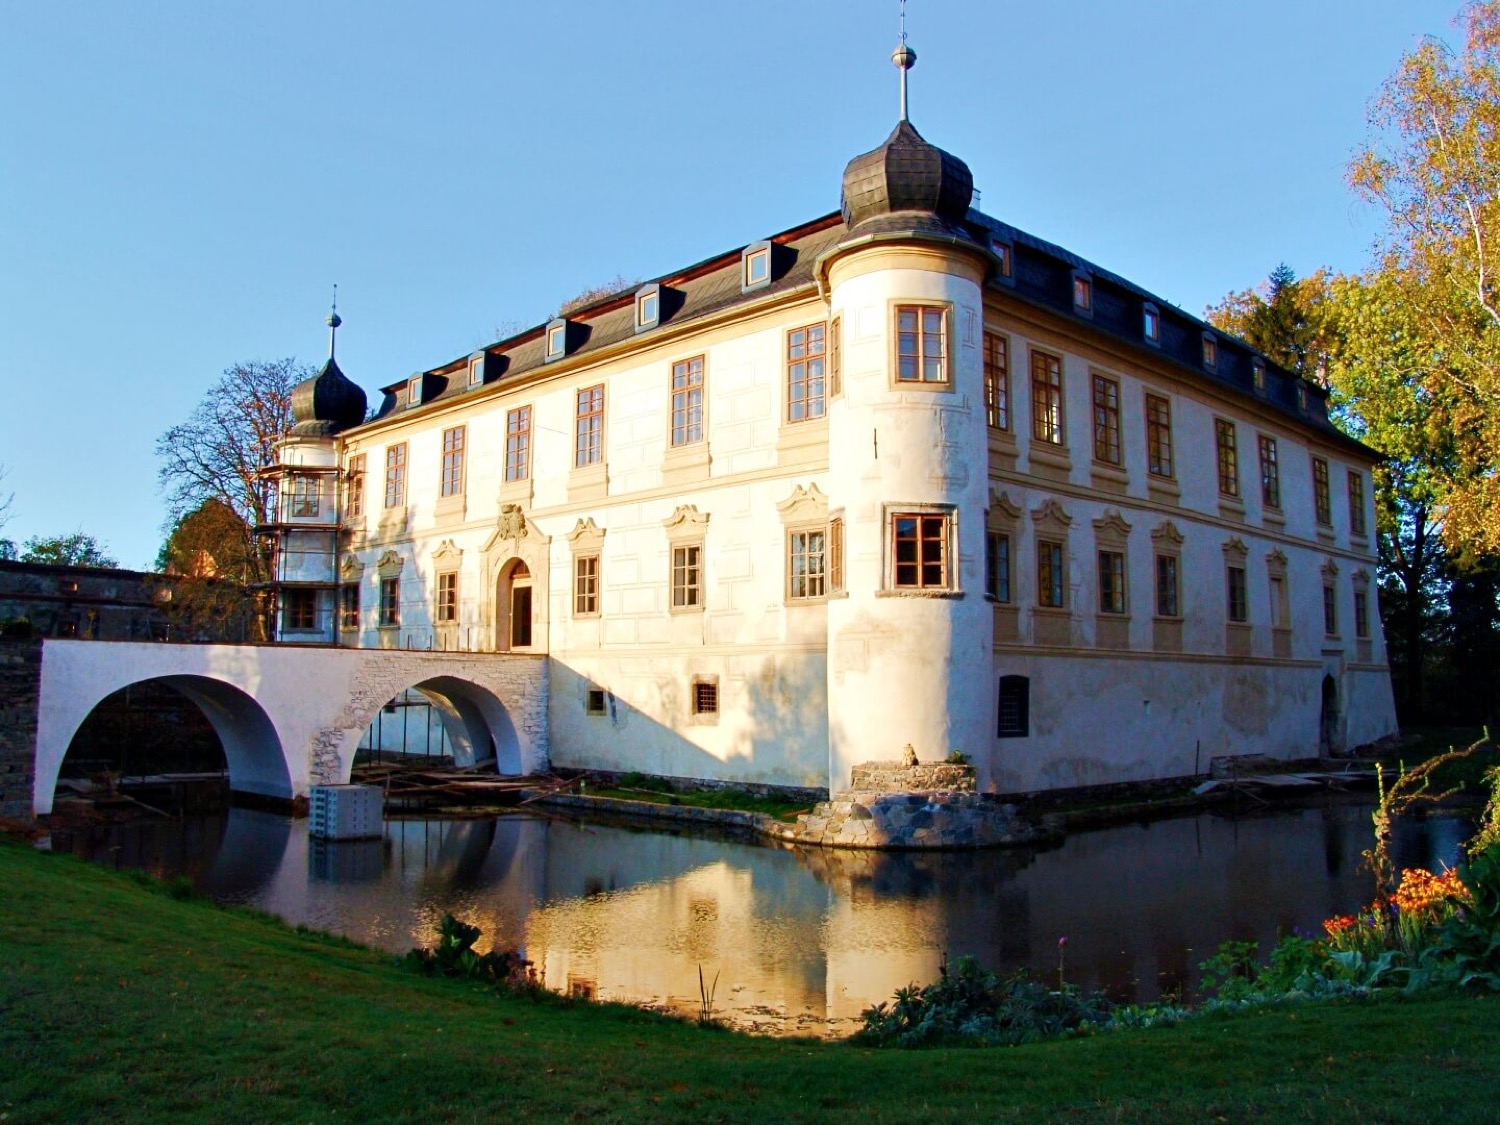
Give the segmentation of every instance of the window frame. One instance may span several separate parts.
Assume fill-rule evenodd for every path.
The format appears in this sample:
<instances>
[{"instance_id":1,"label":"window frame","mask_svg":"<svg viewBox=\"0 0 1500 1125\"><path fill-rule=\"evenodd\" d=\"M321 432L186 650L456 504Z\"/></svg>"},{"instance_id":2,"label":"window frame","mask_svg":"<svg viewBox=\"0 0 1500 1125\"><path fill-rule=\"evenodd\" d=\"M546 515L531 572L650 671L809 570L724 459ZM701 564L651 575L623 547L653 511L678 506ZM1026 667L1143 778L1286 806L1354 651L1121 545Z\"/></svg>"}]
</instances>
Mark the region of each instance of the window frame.
<instances>
[{"instance_id":1,"label":"window frame","mask_svg":"<svg viewBox=\"0 0 1500 1125\"><path fill-rule=\"evenodd\" d=\"M1246 624L1249 619L1248 570L1242 561L1228 561L1225 568L1226 588L1226 620L1233 624Z\"/></svg>"},{"instance_id":2,"label":"window frame","mask_svg":"<svg viewBox=\"0 0 1500 1125\"><path fill-rule=\"evenodd\" d=\"M1364 478L1362 472L1347 469L1347 490L1349 507L1350 536L1356 538L1366 538L1368 533L1364 496Z\"/></svg>"},{"instance_id":3,"label":"window frame","mask_svg":"<svg viewBox=\"0 0 1500 1125\"><path fill-rule=\"evenodd\" d=\"M503 479L505 483L516 483L530 480L530 452L532 429L532 404L526 403L506 410L505 461Z\"/></svg>"},{"instance_id":4,"label":"window frame","mask_svg":"<svg viewBox=\"0 0 1500 1125\"><path fill-rule=\"evenodd\" d=\"M1029 738L1029 677L1014 674L1000 676L997 687L997 713L996 738ZM1009 722L1007 722L1007 700L1011 703Z\"/></svg>"},{"instance_id":5,"label":"window frame","mask_svg":"<svg viewBox=\"0 0 1500 1125\"><path fill-rule=\"evenodd\" d=\"M706 438L706 353L701 353L670 363L669 446L674 449L699 444Z\"/></svg>"},{"instance_id":6,"label":"window frame","mask_svg":"<svg viewBox=\"0 0 1500 1125\"><path fill-rule=\"evenodd\" d=\"M1085 272L1075 270L1072 275L1072 294L1074 311L1080 315L1091 317L1093 312L1093 279Z\"/></svg>"},{"instance_id":7,"label":"window frame","mask_svg":"<svg viewBox=\"0 0 1500 1125\"><path fill-rule=\"evenodd\" d=\"M786 532L786 586L785 595L788 602L806 603L825 600L828 593L828 537L826 525L791 527Z\"/></svg>"},{"instance_id":8,"label":"window frame","mask_svg":"<svg viewBox=\"0 0 1500 1125\"><path fill-rule=\"evenodd\" d=\"M1116 618L1128 615L1126 564L1126 553L1123 548L1105 547L1096 550L1098 594L1098 613Z\"/></svg>"},{"instance_id":9,"label":"window frame","mask_svg":"<svg viewBox=\"0 0 1500 1125\"><path fill-rule=\"evenodd\" d=\"M1175 458L1173 446L1171 401L1169 397L1147 391L1144 395L1144 409L1146 425L1148 473L1162 479L1175 479ZM1154 409L1158 404L1161 408L1159 418Z\"/></svg>"},{"instance_id":10,"label":"window frame","mask_svg":"<svg viewBox=\"0 0 1500 1125\"><path fill-rule=\"evenodd\" d=\"M284 589L283 615L283 633L314 633L318 631L318 607L317 590L303 587L290 587Z\"/></svg>"},{"instance_id":11,"label":"window frame","mask_svg":"<svg viewBox=\"0 0 1500 1125\"><path fill-rule=\"evenodd\" d=\"M702 540L671 542L669 550L669 608L672 613L702 612L704 608L703 557L704 544Z\"/></svg>"},{"instance_id":12,"label":"window frame","mask_svg":"<svg viewBox=\"0 0 1500 1125\"><path fill-rule=\"evenodd\" d=\"M364 514L364 495L367 458L365 451L349 455L345 475L345 492L346 514L349 518L362 518Z\"/></svg>"},{"instance_id":13,"label":"window frame","mask_svg":"<svg viewBox=\"0 0 1500 1125\"><path fill-rule=\"evenodd\" d=\"M1221 417L1214 417L1216 464L1219 495L1238 499L1241 495L1237 440L1237 426L1233 420Z\"/></svg>"},{"instance_id":14,"label":"window frame","mask_svg":"<svg viewBox=\"0 0 1500 1125\"><path fill-rule=\"evenodd\" d=\"M600 584L602 554L596 551L574 555L573 614L574 618L597 617L600 613Z\"/></svg>"},{"instance_id":15,"label":"window frame","mask_svg":"<svg viewBox=\"0 0 1500 1125\"><path fill-rule=\"evenodd\" d=\"M953 385L951 368L952 360L952 304L945 302L902 302L892 302L892 353L891 384L898 389L950 390ZM937 339L938 349L936 357L929 354L928 344L931 334L928 318L932 313L938 316ZM915 315L916 328L909 330L902 329L902 318L907 315ZM915 377L907 378L903 375L903 362L908 359L914 364ZM926 371L935 358L940 377L928 379ZM911 337L915 350L909 353L904 349L906 337Z\"/></svg>"},{"instance_id":16,"label":"window frame","mask_svg":"<svg viewBox=\"0 0 1500 1125\"><path fill-rule=\"evenodd\" d=\"M436 597L434 609L434 622L439 625L452 625L457 623L459 610L459 575L457 570L445 570L436 574Z\"/></svg>"},{"instance_id":17,"label":"window frame","mask_svg":"<svg viewBox=\"0 0 1500 1125\"><path fill-rule=\"evenodd\" d=\"M986 329L983 333L983 367L986 419L988 428L995 431L1009 433L1011 429L1010 343L1009 336Z\"/></svg>"},{"instance_id":18,"label":"window frame","mask_svg":"<svg viewBox=\"0 0 1500 1125\"><path fill-rule=\"evenodd\" d=\"M575 450L574 469L585 469L604 463L605 396L605 384L601 382L577 389L575 393ZM585 396L589 396L588 409L585 409Z\"/></svg>"},{"instance_id":19,"label":"window frame","mask_svg":"<svg viewBox=\"0 0 1500 1125\"><path fill-rule=\"evenodd\" d=\"M1325 577L1322 587L1323 595L1323 608L1324 634L1325 638L1335 638L1339 637L1338 593L1335 581Z\"/></svg>"},{"instance_id":20,"label":"window frame","mask_svg":"<svg viewBox=\"0 0 1500 1125\"><path fill-rule=\"evenodd\" d=\"M1067 448L1063 360L1061 356L1038 348L1031 348L1029 355L1031 398L1030 404L1032 440L1061 449Z\"/></svg>"},{"instance_id":21,"label":"window frame","mask_svg":"<svg viewBox=\"0 0 1500 1125\"><path fill-rule=\"evenodd\" d=\"M1122 466L1123 456L1120 417L1121 382L1116 378L1093 371L1091 379L1091 403L1093 426L1093 457L1095 461L1117 467Z\"/></svg>"},{"instance_id":22,"label":"window frame","mask_svg":"<svg viewBox=\"0 0 1500 1125\"><path fill-rule=\"evenodd\" d=\"M827 555L828 591L830 595L842 595L846 593L846 578L844 552L845 548L845 529L843 515L833 515L828 522Z\"/></svg>"},{"instance_id":23,"label":"window frame","mask_svg":"<svg viewBox=\"0 0 1500 1125\"><path fill-rule=\"evenodd\" d=\"M294 473L289 476L290 489L287 504L287 514L290 519L309 518L317 518L320 512L321 492L318 479L314 474L304 473Z\"/></svg>"},{"instance_id":24,"label":"window frame","mask_svg":"<svg viewBox=\"0 0 1500 1125\"><path fill-rule=\"evenodd\" d=\"M1181 575L1180 554L1157 550L1154 554L1155 568L1155 617L1173 620L1181 620Z\"/></svg>"},{"instance_id":25,"label":"window frame","mask_svg":"<svg viewBox=\"0 0 1500 1125\"><path fill-rule=\"evenodd\" d=\"M385 629L400 628L400 575L381 575L379 579L378 594L378 627Z\"/></svg>"},{"instance_id":26,"label":"window frame","mask_svg":"<svg viewBox=\"0 0 1500 1125\"><path fill-rule=\"evenodd\" d=\"M921 505L902 505L889 508L886 518L887 590L900 593L932 595L953 592L956 588L957 569L954 556L956 528L956 512L953 508ZM915 546L914 558L902 559L903 543ZM913 521L909 534L902 534L902 521ZM933 567L937 568L935 577L930 571ZM902 580L905 573L911 580Z\"/></svg>"},{"instance_id":27,"label":"window frame","mask_svg":"<svg viewBox=\"0 0 1500 1125\"><path fill-rule=\"evenodd\" d=\"M1067 600L1067 545L1065 539L1039 534L1036 538L1036 574L1037 578L1036 599L1038 608L1054 610L1065 610L1069 608Z\"/></svg>"},{"instance_id":28,"label":"window frame","mask_svg":"<svg viewBox=\"0 0 1500 1125\"><path fill-rule=\"evenodd\" d=\"M439 497L445 499L462 496L465 489L465 463L466 425L461 424L443 429L441 437L441 468Z\"/></svg>"},{"instance_id":29,"label":"window frame","mask_svg":"<svg viewBox=\"0 0 1500 1125\"><path fill-rule=\"evenodd\" d=\"M826 384L825 389L829 400L841 397L843 392L842 347L842 315L835 315L830 319L827 346L828 355Z\"/></svg>"},{"instance_id":30,"label":"window frame","mask_svg":"<svg viewBox=\"0 0 1500 1125\"><path fill-rule=\"evenodd\" d=\"M783 417L785 424L793 425L825 418L827 410L828 332L827 322L821 321L790 328L785 332L783 349L786 401ZM818 389L816 397L811 390L815 382ZM801 417L795 416L799 406L803 412ZM817 336L815 345L813 338L815 332ZM802 394L798 399L799 386Z\"/></svg>"},{"instance_id":31,"label":"window frame","mask_svg":"<svg viewBox=\"0 0 1500 1125\"><path fill-rule=\"evenodd\" d=\"M1362 589L1357 587L1354 592L1354 629L1356 640L1368 641L1371 636L1369 616L1369 594L1368 589Z\"/></svg>"},{"instance_id":32,"label":"window frame","mask_svg":"<svg viewBox=\"0 0 1500 1125\"><path fill-rule=\"evenodd\" d=\"M1279 469L1279 454L1276 437L1262 433L1258 435L1258 451L1261 481L1261 496L1263 507L1278 510L1282 508Z\"/></svg>"},{"instance_id":33,"label":"window frame","mask_svg":"<svg viewBox=\"0 0 1500 1125\"><path fill-rule=\"evenodd\" d=\"M384 509L389 510L406 507L406 473L408 446L404 441L386 446Z\"/></svg>"},{"instance_id":34,"label":"window frame","mask_svg":"<svg viewBox=\"0 0 1500 1125\"><path fill-rule=\"evenodd\" d=\"M1317 455L1311 455L1315 521L1319 527L1329 529L1333 527L1330 466L1327 459Z\"/></svg>"},{"instance_id":35,"label":"window frame","mask_svg":"<svg viewBox=\"0 0 1500 1125\"><path fill-rule=\"evenodd\" d=\"M343 583L339 589L339 627L344 630L355 630L360 628L362 623L361 604L361 589L359 581Z\"/></svg>"},{"instance_id":36,"label":"window frame","mask_svg":"<svg viewBox=\"0 0 1500 1125\"><path fill-rule=\"evenodd\" d=\"M1013 539L1009 530L986 528L985 596L996 603L1003 605L1012 604L1014 595L1013 568Z\"/></svg>"},{"instance_id":37,"label":"window frame","mask_svg":"<svg viewBox=\"0 0 1500 1125\"><path fill-rule=\"evenodd\" d=\"M1161 314L1159 308L1150 302L1145 302L1142 307L1142 329L1144 341L1153 346L1160 346L1161 340Z\"/></svg>"}]
</instances>

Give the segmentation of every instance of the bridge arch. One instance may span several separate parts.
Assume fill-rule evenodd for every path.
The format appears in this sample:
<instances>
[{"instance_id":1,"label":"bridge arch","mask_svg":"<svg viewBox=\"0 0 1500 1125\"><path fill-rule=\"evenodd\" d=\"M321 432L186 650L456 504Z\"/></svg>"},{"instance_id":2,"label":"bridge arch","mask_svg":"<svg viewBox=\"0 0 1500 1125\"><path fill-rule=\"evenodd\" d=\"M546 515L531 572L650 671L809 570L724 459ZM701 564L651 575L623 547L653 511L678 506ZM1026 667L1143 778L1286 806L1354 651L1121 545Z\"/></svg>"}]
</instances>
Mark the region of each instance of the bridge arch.
<instances>
[{"instance_id":1,"label":"bridge arch","mask_svg":"<svg viewBox=\"0 0 1500 1125\"><path fill-rule=\"evenodd\" d=\"M255 699L234 684L208 676L193 674L172 674L125 680L92 698L76 701L71 715L39 734L35 786L37 812L50 812L63 762L85 720L115 691L146 684L161 684L176 690L197 706L216 732L225 756L232 790L266 797L289 800L295 795L281 739L271 718Z\"/></svg>"},{"instance_id":2,"label":"bridge arch","mask_svg":"<svg viewBox=\"0 0 1500 1125\"><path fill-rule=\"evenodd\" d=\"M393 692L392 699L406 690L416 691L425 697L439 716L454 752L454 765L461 767L493 765L498 774L517 775L524 773L520 737L509 709L495 693L474 681L452 674L440 674L416 680ZM379 709L377 705L360 717L360 730L367 729Z\"/></svg>"}]
</instances>

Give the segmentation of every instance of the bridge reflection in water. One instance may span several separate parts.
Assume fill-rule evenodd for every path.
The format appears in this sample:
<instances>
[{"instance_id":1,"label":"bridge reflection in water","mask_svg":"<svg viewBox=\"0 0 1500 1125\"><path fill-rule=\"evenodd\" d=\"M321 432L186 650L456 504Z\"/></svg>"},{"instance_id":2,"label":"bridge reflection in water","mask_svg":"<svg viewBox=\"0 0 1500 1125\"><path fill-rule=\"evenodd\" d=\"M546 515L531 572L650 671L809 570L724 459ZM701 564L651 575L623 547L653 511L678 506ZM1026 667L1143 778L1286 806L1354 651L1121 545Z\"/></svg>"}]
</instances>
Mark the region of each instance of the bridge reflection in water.
<instances>
[{"instance_id":1,"label":"bridge reflection in water","mask_svg":"<svg viewBox=\"0 0 1500 1125\"><path fill-rule=\"evenodd\" d=\"M773 1032L848 1031L862 1010L910 982L933 980L943 957L971 953L995 969L1028 968L1056 980L1059 937L1068 937L1065 973L1070 984L1108 988L1120 999L1144 999L1196 985L1196 966L1224 939L1274 941L1278 933L1318 931L1322 919L1367 903L1371 884L1359 861L1369 839L1369 803L1332 801L1241 820L1205 815L1078 834L1055 850L933 854L790 851L727 841L515 816L494 819L391 821L382 840L351 843L311 841L302 822L242 808L210 820L128 826L55 837L54 845L112 864L189 876L201 891L221 901L245 903L397 953L434 941L442 914L450 912L483 929L486 943L523 950L550 988L697 1012L699 966L710 981L718 974L715 1010L738 1026ZM1453 858L1468 826L1448 817L1400 825L1397 861L1437 869Z\"/></svg>"}]
</instances>

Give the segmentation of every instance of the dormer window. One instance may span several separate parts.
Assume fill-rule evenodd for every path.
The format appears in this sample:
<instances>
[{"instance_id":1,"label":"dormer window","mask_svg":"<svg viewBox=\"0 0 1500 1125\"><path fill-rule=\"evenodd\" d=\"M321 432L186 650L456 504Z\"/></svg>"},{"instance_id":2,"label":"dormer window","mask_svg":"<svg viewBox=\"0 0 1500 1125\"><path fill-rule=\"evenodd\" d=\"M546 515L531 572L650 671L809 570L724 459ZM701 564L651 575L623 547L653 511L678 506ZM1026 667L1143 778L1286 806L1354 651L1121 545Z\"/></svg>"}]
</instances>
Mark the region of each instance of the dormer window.
<instances>
[{"instance_id":1,"label":"dormer window","mask_svg":"<svg viewBox=\"0 0 1500 1125\"><path fill-rule=\"evenodd\" d=\"M746 247L742 255L742 291L747 292L769 286L772 279L772 244L768 241L759 241Z\"/></svg>"},{"instance_id":2,"label":"dormer window","mask_svg":"<svg viewBox=\"0 0 1500 1125\"><path fill-rule=\"evenodd\" d=\"M482 351L471 356L468 366L468 385L472 387L482 385L484 381L484 371L485 355Z\"/></svg>"},{"instance_id":3,"label":"dormer window","mask_svg":"<svg viewBox=\"0 0 1500 1125\"><path fill-rule=\"evenodd\" d=\"M550 322L545 329L544 344L544 362L552 362L563 358L567 352L567 333L568 323L565 319L559 318Z\"/></svg>"},{"instance_id":4,"label":"dormer window","mask_svg":"<svg viewBox=\"0 0 1500 1125\"><path fill-rule=\"evenodd\" d=\"M1309 406L1308 393L1306 383L1299 382L1297 388L1297 405L1300 412L1307 413Z\"/></svg>"},{"instance_id":5,"label":"dormer window","mask_svg":"<svg viewBox=\"0 0 1500 1125\"><path fill-rule=\"evenodd\" d=\"M1073 302L1075 311L1084 315L1092 315L1092 280L1088 275L1076 270L1073 275Z\"/></svg>"},{"instance_id":6,"label":"dormer window","mask_svg":"<svg viewBox=\"0 0 1500 1125\"><path fill-rule=\"evenodd\" d=\"M407 407L413 407L420 405L422 401L422 378L419 374L410 378L407 385Z\"/></svg>"},{"instance_id":7,"label":"dormer window","mask_svg":"<svg viewBox=\"0 0 1500 1125\"><path fill-rule=\"evenodd\" d=\"M656 327L660 323L661 309L661 300L660 285L653 283L640 288L635 294L635 331L639 332Z\"/></svg>"},{"instance_id":8,"label":"dormer window","mask_svg":"<svg viewBox=\"0 0 1500 1125\"><path fill-rule=\"evenodd\" d=\"M1155 304L1147 303L1143 307L1143 336L1146 342L1153 345L1159 345L1161 341L1161 315Z\"/></svg>"},{"instance_id":9,"label":"dormer window","mask_svg":"<svg viewBox=\"0 0 1500 1125\"><path fill-rule=\"evenodd\" d=\"M991 250L997 260L997 273L1000 278L1008 279L1012 278L1012 248L1009 243L997 240L991 240Z\"/></svg>"},{"instance_id":10,"label":"dormer window","mask_svg":"<svg viewBox=\"0 0 1500 1125\"><path fill-rule=\"evenodd\" d=\"M1205 331L1202 336L1202 362L1204 367L1211 371L1217 367L1217 338L1211 333Z\"/></svg>"},{"instance_id":11,"label":"dormer window","mask_svg":"<svg viewBox=\"0 0 1500 1125\"><path fill-rule=\"evenodd\" d=\"M1252 361L1252 376L1253 388L1256 394L1263 396L1267 393L1267 381L1265 361L1256 356Z\"/></svg>"}]
</instances>

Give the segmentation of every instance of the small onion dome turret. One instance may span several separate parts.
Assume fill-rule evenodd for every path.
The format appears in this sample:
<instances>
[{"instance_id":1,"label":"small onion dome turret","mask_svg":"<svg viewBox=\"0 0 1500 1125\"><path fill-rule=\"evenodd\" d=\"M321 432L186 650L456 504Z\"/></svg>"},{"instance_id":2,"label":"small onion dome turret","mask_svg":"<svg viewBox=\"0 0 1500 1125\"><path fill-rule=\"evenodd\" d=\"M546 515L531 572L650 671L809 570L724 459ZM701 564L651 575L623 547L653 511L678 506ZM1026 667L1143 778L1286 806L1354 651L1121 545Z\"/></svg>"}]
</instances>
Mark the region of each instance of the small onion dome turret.
<instances>
[{"instance_id":1,"label":"small onion dome turret","mask_svg":"<svg viewBox=\"0 0 1500 1125\"><path fill-rule=\"evenodd\" d=\"M908 120L901 120L881 147L852 159L844 172L841 209L846 223L851 228L865 220L902 212L925 212L953 224L963 223L973 197L972 172L961 159L925 141Z\"/></svg>"},{"instance_id":2,"label":"small onion dome turret","mask_svg":"<svg viewBox=\"0 0 1500 1125\"><path fill-rule=\"evenodd\" d=\"M334 359L330 357L318 374L297 384L291 391L292 435L312 437L333 435L360 424L364 419L367 402L365 392L343 374Z\"/></svg>"}]
</instances>

